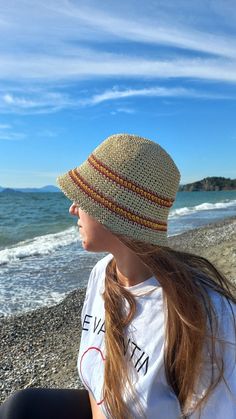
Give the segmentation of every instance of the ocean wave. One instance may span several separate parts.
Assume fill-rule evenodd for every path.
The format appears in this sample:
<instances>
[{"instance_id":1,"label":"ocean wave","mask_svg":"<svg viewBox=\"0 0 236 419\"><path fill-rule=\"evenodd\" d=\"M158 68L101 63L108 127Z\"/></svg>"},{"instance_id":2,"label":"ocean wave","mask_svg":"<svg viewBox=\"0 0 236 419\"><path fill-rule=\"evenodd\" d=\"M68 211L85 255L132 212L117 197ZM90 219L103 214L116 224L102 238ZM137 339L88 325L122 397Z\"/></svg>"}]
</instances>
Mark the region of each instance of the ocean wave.
<instances>
[{"instance_id":1,"label":"ocean wave","mask_svg":"<svg viewBox=\"0 0 236 419\"><path fill-rule=\"evenodd\" d=\"M41 307L47 307L52 306L61 302L69 292L51 292L47 289L36 290L32 290L32 294L26 293L24 288L18 288L16 293L12 293L10 296L10 304L4 297L0 298L0 316L10 316L13 314L17 314L26 313Z\"/></svg>"},{"instance_id":2,"label":"ocean wave","mask_svg":"<svg viewBox=\"0 0 236 419\"><path fill-rule=\"evenodd\" d=\"M69 245L78 241L80 241L79 234L77 227L73 226L64 231L58 233L50 234L45 235L36 237L33 239L22 241L18 243L14 246L0 251L0 266L16 262L22 259L32 256L37 256L50 254L57 249L61 247Z\"/></svg>"},{"instance_id":3,"label":"ocean wave","mask_svg":"<svg viewBox=\"0 0 236 419\"><path fill-rule=\"evenodd\" d=\"M170 220L172 218L176 218L187 215L195 213L201 211L213 211L219 209L226 209L232 206L236 206L236 200L225 200L225 201L214 203L203 203L195 206L189 207L184 207L174 210L171 211L169 216Z\"/></svg>"}]
</instances>

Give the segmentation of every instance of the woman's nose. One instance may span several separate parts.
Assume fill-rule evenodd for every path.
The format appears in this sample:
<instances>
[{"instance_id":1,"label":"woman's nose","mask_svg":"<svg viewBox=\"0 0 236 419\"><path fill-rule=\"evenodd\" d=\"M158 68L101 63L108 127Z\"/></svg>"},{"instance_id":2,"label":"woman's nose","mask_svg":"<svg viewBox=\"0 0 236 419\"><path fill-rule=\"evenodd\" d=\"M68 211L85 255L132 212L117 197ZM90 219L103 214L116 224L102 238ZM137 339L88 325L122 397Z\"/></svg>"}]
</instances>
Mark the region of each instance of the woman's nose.
<instances>
[{"instance_id":1,"label":"woman's nose","mask_svg":"<svg viewBox=\"0 0 236 419\"><path fill-rule=\"evenodd\" d=\"M73 215L77 216L79 214L78 209L78 205L74 203L70 206L69 211L69 212L72 216Z\"/></svg>"}]
</instances>

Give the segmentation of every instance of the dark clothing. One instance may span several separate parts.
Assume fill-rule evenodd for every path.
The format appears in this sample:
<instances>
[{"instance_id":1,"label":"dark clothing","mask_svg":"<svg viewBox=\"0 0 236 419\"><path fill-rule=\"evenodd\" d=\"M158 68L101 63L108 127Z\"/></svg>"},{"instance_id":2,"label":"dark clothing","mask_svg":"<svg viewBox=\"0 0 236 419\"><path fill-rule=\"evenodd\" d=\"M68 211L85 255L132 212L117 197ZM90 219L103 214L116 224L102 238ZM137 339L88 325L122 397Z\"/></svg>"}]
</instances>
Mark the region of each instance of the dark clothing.
<instances>
[{"instance_id":1,"label":"dark clothing","mask_svg":"<svg viewBox=\"0 0 236 419\"><path fill-rule=\"evenodd\" d=\"M83 389L57 389L35 388L30 388L18 391L10 396L0 407L0 419L92 419L92 415L88 391Z\"/></svg>"}]
</instances>

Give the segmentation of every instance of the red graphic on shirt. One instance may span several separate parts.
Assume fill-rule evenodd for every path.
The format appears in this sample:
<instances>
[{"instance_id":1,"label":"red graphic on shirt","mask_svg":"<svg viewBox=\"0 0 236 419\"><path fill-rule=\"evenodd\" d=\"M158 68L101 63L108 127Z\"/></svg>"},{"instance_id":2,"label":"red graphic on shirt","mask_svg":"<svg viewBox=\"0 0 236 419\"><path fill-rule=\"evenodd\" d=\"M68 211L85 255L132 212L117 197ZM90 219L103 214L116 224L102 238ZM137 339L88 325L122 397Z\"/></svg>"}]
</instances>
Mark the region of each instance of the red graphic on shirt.
<instances>
[{"instance_id":1,"label":"red graphic on shirt","mask_svg":"<svg viewBox=\"0 0 236 419\"><path fill-rule=\"evenodd\" d=\"M100 348L93 346L94 347L89 347L82 355L80 361L80 372L82 379L84 383L90 391L90 387L84 378L82 371L83 360L84 361L91 355L91 351L96 351L98 356L100 355L102 361L105 362L105 358ZM97 405L101 405L103 403L104 399L103 399L99 402L97 402Z\"/></svg>"}]
</instances>

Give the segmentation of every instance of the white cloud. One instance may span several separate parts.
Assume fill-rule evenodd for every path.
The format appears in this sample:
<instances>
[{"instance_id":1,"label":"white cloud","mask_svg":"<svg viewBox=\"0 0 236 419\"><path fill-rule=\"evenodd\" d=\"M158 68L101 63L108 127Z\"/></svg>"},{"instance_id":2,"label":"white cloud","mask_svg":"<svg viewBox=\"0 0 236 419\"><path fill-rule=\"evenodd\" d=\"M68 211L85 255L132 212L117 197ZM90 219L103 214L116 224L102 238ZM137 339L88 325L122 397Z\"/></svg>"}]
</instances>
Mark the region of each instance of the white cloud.
<instances>
[{"instance_id":1,"label":"white cloud","mask_svg":"<svg viewBox=\"0 0 236 419\"><path fill-rule=\"evenodd\" d=\"M36 103L32 101L28 100L24 98L19 98L12 96L14 95L9 94L5 94L2 98L4 103L5 102L8 106L9 105L17 106L25 108L34 107L36 106Z\"/></svg>"},{"instance_id":2,"label":"white cloud","mask_svg":"<svg viewBox=\"0 0 236 419\"><path fill-rule=\"evenodd\" d=\"M83 104L91 105L95 105L101 103L105 101L121 99L132 97L187 97L191 98L214 99L226 99L227 96L206 93L197 91L193 89L189 89L180 87L175 88L157 87L150 87L152 88L134 89L113 89L104 91L103 93L97 94L85 100ZM230 99L230 97L227 98Z\"/></svg>"},{"instance_id":3,"label":"white cloud","mask_svg":"<svg viewBox=\"0 0 236 419\"><path fill-rule=\"evenodd\" d=\"M97 1L82 1L75 2L68 0L35 0L33 4L28 0L24 0L19 8L14 0L10 4L4 0L2 8L2 19L5 23L0 29L0 38L6 40L0 47L0 78L7 81L36 82L57 82L99 78L123 77L130 78L190 78L235 83L236 79L236 33L231 30L229 34L226 27L223 32L221 15L225 16L222 5L222 0L216 0L218 7L199 1L197 5L191 2L191 8L194 8L194 20L189 14L189 2L180 0L173 2L153 1L143 4L133 0L126 4L120 3L104 4ZM215 21L214 27L207 18L209 11L213 13ZM234 15L229 4L226 10L232 21ZM111 49L115 52L117 41L120 53L110 53ZM137 46L135 54L131 45ZM147 51L142 46L151 46ZM29 109L29 103L25 103L25 107ZM11 102L11 96L5 99ZM123 41L122 48L119 41Z\"/></svg>"},{"instance_id":4,"label":"white cloud","mask_svg":"<svg viewBox=\"0 0 236 419\"><path fill-rule=\"evenodd\" d=\"M129 108L122 108L124 107L120 108L122 107L119 108L115 111L119 113L134 114L136 112L135 109Z\"/></svg>"},{"instance_id":5,"label":"white cloud","mask_svg":"<svg viewBox=\"0 0 236 419\"><path fill-rule=\"evenodd\" d=\"M115 115L119 113L123 113L131 115L131 114L135 114L137 112L133 109L129 108L118 108L110 112L111 115Z\"/></svg>"},{"instance_id":6,"label":"white cloud","mask_svg":"<svg viewBox=\"0 0 236 419\"><path fill-rule=\"evenodd\" d=\"M0 56L0 79L17 80L22 83L26 82L29 85L36 82L59 83L66 81L73 83L77 81L85 79L104 78L118 78L141 79L145 78L158 79L176 78L226 82L231 83L236 83L236 61L227 61L221 58L210 59L201 57L193 58L159 59L145 58L123 54L104 53L92 50L77 57L49 56L50 58L41 56L39 60L36 56L23 56L19 57L19 64L15 63L16 57L12 57L6 60L4 56ZM4 101L10 103L15 101L11 96L5 96ZM34 104L25 103L25 107L33 107ZM22 98L22 107L24 102Z\"/></svg>"},{"instance_id":7,"label":"white cloud","mask_svg":"<svg viewBox=\"0 0 236 419\"><path fill-rule=\"evenodd\" d=\"M94 32L95 41L97 35L96 30L100 30L102 34L106 33L110 40L116 38L131 41L157 45L165 45L185 49L234 58L236 57L235 39L230 36L195 29L188 24L187 18L184 25L179 25L172 15L169 18L169 23L166 17L166 22L162 23L161 18L164 14L156 12L156 16L144 14L137 15L131 18L123 17L119 17L113 12L101 11L101 7L96 7L91 14L91 8L87 7L76 6L71 2L67 2L63 7L59 8L63 15L71 18L72 22L76 20L88 24L88 31ZM176 7L173 13L176 13ZM177 2L174 3L177 6Z\"/></svg>"},{"instance_id":8,"label":"white cloud","mask_svg":"<svg viewBox=\"0 0 236 419\"><path fill-rule=\"evenodd\" d=\"M25 93L19 94L6 93L0 96L0 113L8 113L31 114L40 114L47 113L56 112L62 109L75 106L75 101L69 98L68 94L63 94L59 92L45 92L41 89L36 90L36 92L32 92L29 88L29 91L25 90Z\"/></svg>"},{"instance_id":9,"label":"white cloud","mask_svg":"<svg viewBox=\"0 0 236 419\"><path fill-rule=\"evenodd\" d=\"M192 3L180 1L165 2L157 1L141 4L137 1L129 1L129 6L119 3L119 8L115 3L109 4L103 4L97 1L90 1L89 6L87 1L74 2L67 0L35 1L32 9L32 2L26 0L21 4L21 8L16 8L16 0L2 8L6 23L1 30L4 35L8 31L8 41L12 46L16 40L15 36L17 32L17 39L26 47L35 43L37 49L47 51L55 44L67 47L72 50L78 41L80 46L84 41L107 42L123 39L127 41L172 46L180 48L231 57L236 57L235 34L228 35L217 30L220 25L223 16L228 12L227 17L236 17L233 13L235 6L229 7L222 7L222 0L217 0L210 6L199 1L197 6ZM215 22L215 27L210 26L210 19L208 19L209 30L203 28L202 22L212 12ZM194 9L194 19L190 16ZM44 42L47 38L47 48Z\"/></svg>"},{"instance_id":10,"label":"white cloud","mask_svg":"<svg viewBox=\"0 0 236 419\"><path fill-rule=\"evenodd\" d=\"M22 140L26 138L26 135L24 133L12 132L1 132L0 130L0 140L15 141L17 141Z\"/></svg>"},{"instance_id":11,"label":"white cloud","mask_svg":"<svg viewBox=\"0 0 236 419\"><path fill-rule=\"evenodd\" d=\"M0 113L30 114L41 114L57 112L66 109L77 109L89 106L94 106L107 101L113 101L120 100L124 101L129 98L140 97L158 97L162 98L166 97L171 98L175 97L196 98L206 100L212 99L217 100L225 99L230 100L234 99L234 96L225 94L223 95L201 91L191 88L154 86L139 89L131 88L122 88L117 87L105 90L95 94L90 97L83 98L85 94L78 91L76 95L71 93L71 95L60 92L53 92L47 93L39 89L35 92L27 91L22 95L14 93L6 93L0 96ZM111 111L115 113L121 112L130 114L136 112L131 106L120 106L120 103L115 111ZM52 137L57 135L47 130L42 132L48 137ZM7 137L7 133L1 132L1 124L0 131L2 137ZM2 129L6 129L8 126L4 124Z\"/></svg>"},{"instance_id":12,"label":"white cloud","mask_svg":"<svg viewBox=\"0 0 236 419\"><path fill-rule=\"evenodd\" d=\"M0 140L15 141L22 140L26 138L26 136L24 133L16 132L14 130L13 126L12 126L8 124L0 124Z\"/></svg>"}]
</instances>

